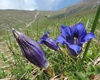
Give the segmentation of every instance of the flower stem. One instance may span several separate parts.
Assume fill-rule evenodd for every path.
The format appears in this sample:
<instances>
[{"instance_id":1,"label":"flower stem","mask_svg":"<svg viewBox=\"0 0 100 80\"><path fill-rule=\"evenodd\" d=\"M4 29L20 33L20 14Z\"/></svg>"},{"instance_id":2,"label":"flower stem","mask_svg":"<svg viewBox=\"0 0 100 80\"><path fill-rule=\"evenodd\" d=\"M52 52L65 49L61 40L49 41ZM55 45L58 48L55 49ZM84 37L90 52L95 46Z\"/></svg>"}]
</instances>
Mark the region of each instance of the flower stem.
<instances>
[{"instance_id":1,"label":"flower stem","mask_svg":"<svg viewBox=\"0 0 100 80\"><path fill-rule=\"evenodd\" d=\"M97 10L95 18L91 29L91 32L94 32L96 28L98 21L98 20L100 16L99 17L100 13L100 6L99 4L98 10ZM90 45L91 39L87 44L83 57L80 64L79 71L81 71L83 64L84 61L88 50Z\"/></svg>"}]
</instances>

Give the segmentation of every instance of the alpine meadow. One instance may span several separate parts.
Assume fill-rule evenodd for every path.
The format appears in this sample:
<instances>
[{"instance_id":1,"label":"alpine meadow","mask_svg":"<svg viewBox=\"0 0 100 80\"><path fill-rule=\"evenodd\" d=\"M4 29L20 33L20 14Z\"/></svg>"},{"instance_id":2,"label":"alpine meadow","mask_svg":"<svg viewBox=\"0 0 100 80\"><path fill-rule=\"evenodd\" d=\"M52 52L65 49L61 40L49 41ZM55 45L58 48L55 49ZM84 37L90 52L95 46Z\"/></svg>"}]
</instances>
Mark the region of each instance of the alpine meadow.
<instances>
[{"instance_id":1,"label":"alpine meadow","mask_svg":"<svg viewBox=\"0 0 100 80\"><path fill-rule=\"evenodd\" d=\"M55 11L49 11L35 10L31 11L23 10L14 10L10 9L4 10L0 10L0 80L100 80L100 0L81 0L81 1L71 6L63 8L63 9Z\"/></svg>"}]
</instances>

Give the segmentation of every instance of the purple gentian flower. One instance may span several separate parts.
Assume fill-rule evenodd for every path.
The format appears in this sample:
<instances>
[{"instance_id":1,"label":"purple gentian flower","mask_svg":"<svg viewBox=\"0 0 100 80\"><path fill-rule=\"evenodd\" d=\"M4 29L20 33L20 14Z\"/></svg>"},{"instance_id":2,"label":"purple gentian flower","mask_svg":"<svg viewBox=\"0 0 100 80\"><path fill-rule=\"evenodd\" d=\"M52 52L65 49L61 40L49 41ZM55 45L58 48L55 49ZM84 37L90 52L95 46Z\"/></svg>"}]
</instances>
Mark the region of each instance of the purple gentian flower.
<instances>
[{"instance_id":1,"label":"purple gentian flower","mask_svg":"<svg viewBox=\"0 0 100 80\"><path fill-rule=\"evenodd\" d=\"M48 36L50 33L51 32L46 32L40 39L39 43L42 44L44 44L50 48L57 51L59 48L56 41L51 38Z\"/></svg>"},{"instance_id":2,"label":"purple gentian flower","mask_svg":"<svg viewBox=\"0 0 100 80\"><path fill-rule=\"evenodd\" d=\"M91 39L96 37L95 36L93 32L89 33L87 33L85 28L83 24L84 23L79 22L81 23L77 23L76 25L70 27L66 26L61 26L60 31L61 29L61 35L55 40L58 42L62 44L66 44L69 51L70 51L71 55L75 56L76 57L82 49L82 47L83 43L87 42Z\"/></svg>"},{"instance_id":3,"label":"purple gentian flower","mask_svg":"<svg viewBox=\"0 0 100 80\"><path fill-rule=\"evenodd\" d=\"M48 64L45 56L43 51L38 42L37 42L24 34L16 30L12 30L13 33L21 49L24 56L32 63L37 66L41 68L46 68Z\"/></svg>"}]
</instances>

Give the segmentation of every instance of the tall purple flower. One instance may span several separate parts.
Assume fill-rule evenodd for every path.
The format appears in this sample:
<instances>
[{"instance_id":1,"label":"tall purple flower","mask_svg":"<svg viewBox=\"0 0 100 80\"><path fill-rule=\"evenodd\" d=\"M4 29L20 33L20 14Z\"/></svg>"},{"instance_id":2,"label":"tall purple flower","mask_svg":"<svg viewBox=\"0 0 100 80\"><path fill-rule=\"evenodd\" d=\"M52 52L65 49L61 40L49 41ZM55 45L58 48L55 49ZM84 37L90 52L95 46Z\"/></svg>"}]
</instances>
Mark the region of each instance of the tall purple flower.
<instances>
[{"instance_id":1,"label":"tall purple flower","mask_svg":"<svg viewBox=\"0 0 100 80\"><path fill-rule=\"evenodd\" d=\"M71 54L71 55L76 56L78 55L82 48L83 43L87 42L91 39L96 37L95 36L93 32L89 33L87 33L85 28L83 24L84 23L78 23L75 25L70 27L66 26L61 26L60 31L61 31L61 35L56 39L56 41L62 44L66 44L67 47Z\"/></svg>"},{"instance_id":2,"label":"tall purple flower","mask_svg":"<svg viewBox=\"0 0 100 80\"><path fill-rule=\"evenodd\" d=\"M55 40L54 40L48 36L50 33L51 32L46 32L40 39L39 43L42 44L44 44L50 48L57 51L59 48Z\"/></svg>"},{"instance_id":3,"label":"tall purple flower","mask_svg":"<svg viewBox=\"0 0 100 80\"><path fill-rule=\"evenodd\" d=\"M13 33L15 38L16 38L17 41L21 49L24 56L32 63L37 66L41 68L43 68L47 67L47 63L48 64L45 56L43 51L38 42L37 42L24 34L16 30L12 30Z\"/></svg>"}]
</instances>

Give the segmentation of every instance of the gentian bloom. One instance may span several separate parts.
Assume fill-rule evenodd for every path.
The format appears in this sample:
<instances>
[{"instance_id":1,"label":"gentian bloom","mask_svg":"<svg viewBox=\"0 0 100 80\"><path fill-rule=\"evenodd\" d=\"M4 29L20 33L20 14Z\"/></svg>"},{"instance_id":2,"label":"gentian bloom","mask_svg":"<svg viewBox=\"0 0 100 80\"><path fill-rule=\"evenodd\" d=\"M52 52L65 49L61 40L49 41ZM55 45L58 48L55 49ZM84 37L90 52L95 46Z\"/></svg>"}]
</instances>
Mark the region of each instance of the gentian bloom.
<instances>
[{"instance_id":1,"label":"gentian bloom","mask_svg":"<svg viewBox=\"0 0 100 80\"><path fill-rule=\"evenodd\" d=\"M87 33L85 28L83 24L84 23L79 22L81 23L77 23L76 25L70 27L66 26L61 26L60 31L61 29L61 35L55 40L58 42L62 44L66 44L67 47L71 54L72 55L76 57L82 49L82 47L83 43L87 42L91 39L96 37L95 36L93 32L89 33Z\"/></svg>"},{"instance_id":2,"label":"gentian bloom","mask_svg":"<svg viewBox=\"0 0 100 80\"><path fill-rule=\"evenodd\" d=\"M37 42L24 34L16 30L12 30L13 33L21 49L24 56L32 63L37 66L41 68L46 68L48 64L45 56L43 51L38 42Z\"/></svg>"},{"instance_id":3,"label":"gentian bloom","mask_svg":"<svg viewBox=\"0 0 100 80\"><path fill-rule=\"evenodd\" d=\"M40 39L39 43L42 44L44 44L48 47L52 49L57 51L59 48L55 40L54 40L48 36L50 33L51 32L46 32Z\"/></svg>"}]
</instances>

